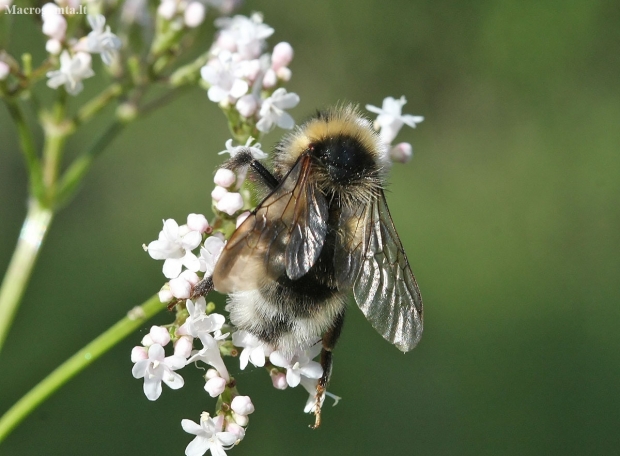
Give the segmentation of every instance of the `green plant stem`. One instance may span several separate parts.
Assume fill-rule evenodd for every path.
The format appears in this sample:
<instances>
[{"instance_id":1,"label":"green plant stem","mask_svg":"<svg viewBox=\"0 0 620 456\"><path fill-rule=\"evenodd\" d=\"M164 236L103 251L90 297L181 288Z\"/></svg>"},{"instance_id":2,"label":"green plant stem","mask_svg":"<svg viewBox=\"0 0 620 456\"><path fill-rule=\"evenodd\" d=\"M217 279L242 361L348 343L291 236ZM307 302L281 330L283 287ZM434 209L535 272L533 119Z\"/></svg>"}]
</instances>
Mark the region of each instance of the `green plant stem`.
<instances>
[{"instance_id":1,"label":"green plant stem","mask_svg":"<svg viewBox=\"0 0 620 456\"><path fill-rule=\"evenodd\" d=\"M42 206L34 197L30 202L27 214L22 227L16 248L10 262L0 289L0 352L28 282L45 236L50 226L53 216L53 210Z\"/></svg>"},{"instance_id":2,"label":"green plant stem","mask_svg":"<svg viewBox=\"0 0 620 456\"><path fill-rule=\"evenodd\" d=\"M159 301L158 295L154 295L138 307L131 310L126 317L118 322L80 350L51 373L24 396L0 418L0 442L4 440L8 435L24 418L53 393L78 373L89 365L125 337L141 326L145 321L167 307Z\"/></svg>"},{"instance_id":3,"label":"green plant stem","mask_svg":"<svg viewBox=\"0 0 620 456\"><path fill-rule=\"evenodd\" d=\"M25 160L29 175L30 181L30 191L37 199L42 200L44 192L41 164L37 156L36 148L33 134L16 99L7 99L6 104L10 114L17 127L20 147Z\"/></svg>"}]
</instances>

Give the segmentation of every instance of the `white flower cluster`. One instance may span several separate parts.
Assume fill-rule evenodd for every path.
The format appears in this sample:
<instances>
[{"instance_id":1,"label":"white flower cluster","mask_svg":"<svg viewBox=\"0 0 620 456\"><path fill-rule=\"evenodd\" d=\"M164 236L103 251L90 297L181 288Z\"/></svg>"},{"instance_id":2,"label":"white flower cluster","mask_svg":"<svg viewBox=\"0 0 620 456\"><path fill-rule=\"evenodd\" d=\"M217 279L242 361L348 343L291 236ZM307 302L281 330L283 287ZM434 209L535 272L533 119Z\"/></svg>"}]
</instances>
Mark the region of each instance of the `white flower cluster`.
<instances>
[{"instance_id":1,"label":"white flower cluster","mask_svg":"<svg viewBox=\"0 0 620 456\"><path fill-rule=\"evenodd\" d=\"M67 20L63 14L65 9L60 8L60 4L48 3L42 7L43 33L50 38L46 43L46 50L53 55L60 55L60 68L47 73L48 78L47 85L54 89L64 85L66 91L72 95L76 95L83 90L83 80L93 76L91 54L100 54L104 63L109 66L120 48L122 44L120 39L110 31L110 26L106 27L106 18L101 15L88 15L87 18L92 30L87 36L74 43L74 40L69 40L66 35L67 27Z\"/></svg>"},{"instance_id":2,"label":"white flower cluster","mask_svg":"<svg viewBox=\"0 0 620 456\"><path fill-rule=\"evenodd\" d=\"M416 124L420 123L425 119L421 116L415 116L407 114L402 114L402 108L406 103L406 97L402 96L398 100L392 97L386 97L383 101L381 108L371 105L366 105L366 109L379 115L375 121L375 127L379 132L380 138L388 148L390 156L393 161L404 163L410 160L412 156L412 147L410 143L403 142L394 146L390 145L397 135L401 128L405 125L415 128Z\"/></svg>"},{"instance_id":3,"label":"white flower cluster","mask_svg":"<svg viewBox=\"0 0 620 456\"><path fill-rule=\"evenodd\" d=\"M294 93L288 93L281 85L291 79L291 72L288 67L293 57L293 50L290 44L283 42L276 45L271 53L263 53L266 47L266 39L274 33L274 29L264 23L261 15L256 13L249 17L239 15L229 18L217 19L216 24L220 30L210 52L212 57L201 71L202 78L209 85L208 96L210 100L224 107L233 107L246 123L252 123L261 132L270 132L277 124L280 128L291 129L294 125L294 119L284 110L294 108L299 102L299 96Z\"/></svg>"},{"instance_id":4,"label":"white flower cluster","mask_svg":"<svg viewBox=\"0 0 620 456\"><path fill-rule=\"evenodd\" d=\"M195 28L202 24L205 18L208 6L214 8L223 14L229 14L235 9L239 2L239 0L162 0L157 9L158 16L168 21L176 28L180 28L184 27L191 28Z\"/></svg>"}]
</instances>

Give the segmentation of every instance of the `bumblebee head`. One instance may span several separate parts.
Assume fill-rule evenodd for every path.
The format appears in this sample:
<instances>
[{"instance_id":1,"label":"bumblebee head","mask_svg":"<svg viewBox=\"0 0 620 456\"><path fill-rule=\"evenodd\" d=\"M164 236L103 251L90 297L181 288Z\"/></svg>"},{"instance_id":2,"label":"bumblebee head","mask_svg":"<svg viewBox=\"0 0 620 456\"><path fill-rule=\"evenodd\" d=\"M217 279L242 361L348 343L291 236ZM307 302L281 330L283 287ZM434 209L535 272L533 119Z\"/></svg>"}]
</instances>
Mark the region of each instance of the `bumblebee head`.
<instances>
[{"instance_id":1,"label":"bumblebee head","mask_svg":"<svg viewBox=\"0 0 620 456\"><path fill-rule=\"evenodd\" d=\"M277 148L274 161L276 173L285 174L302 154L309 154L313 159L313 178L324 194L336 193L346 197L364 196L359 193L382 185L383 178L389 166L386 149L373 129L369 120L361 116L355 107L348 105L333 108L320 112L302 125L290 135L284 138Z\"/></svg>"}]
</instances>

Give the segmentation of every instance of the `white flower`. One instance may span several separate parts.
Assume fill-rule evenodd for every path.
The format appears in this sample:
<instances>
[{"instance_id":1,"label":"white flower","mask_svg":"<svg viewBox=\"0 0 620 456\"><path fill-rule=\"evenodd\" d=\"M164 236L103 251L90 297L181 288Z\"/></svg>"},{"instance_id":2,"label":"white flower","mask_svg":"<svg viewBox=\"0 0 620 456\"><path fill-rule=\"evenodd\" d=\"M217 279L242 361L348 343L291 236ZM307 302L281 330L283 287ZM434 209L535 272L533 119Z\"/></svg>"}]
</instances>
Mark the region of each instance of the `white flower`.
<instances>
[{"instance_id":1,"label":"white flower","mask_svg":"<svg viewBox=\"0 0 620 456\"><path fill-rule=\"evenodd\" d=\"M180 336L174 344L174 355L182 357L185 359L189 358L191 354L193 342L193 337L189 336Z\"/></svg>"},{"instance_id":2,"label":"white flower","mask_svg":"<svg viewBox=\"0 0 620 456\"><path fill-rule=\"evenodd\" d=\"M113 58L121 47L122 43L120 39L110 31L110 27L105 27L106 21L105 17L100 14L95 16L91 15L87 16L89 24L93 30L87 37L87 48L89 52L101 54L102 61L107 65L111 64Z\"/></svg>"},{"instance_id":3,"label":"white flower","mask_svg":"<svg viewBox=\"0 0 620 456\"><path fill-rule=\"evenodd\" d=\"M179 227L176 221L172 219L164 220L164 228L159 234L158 240L150 242L146 249L152 258L158 260L165 260L163 267L163 272L166 277L171 279L178 277L183 266L192 271L198 271L200 266L199 260L191 251L199 245L202 239L201 232L190 230L186 225Z\"/></svg>"},{"instance_id":4,"label":"white flower","mask_svg":"<svg viewBox=\"0 0 620 456\"><path fill-rule=\"evenodd\" d=\"M196 273L189 270L184 270L178 277L174 278L169 281L168 285L170 292L175 298L180 299L186 299L190 297L194 286L201 280Z\"/></svg>"},{"instance_id":5,"label":"white flower","mask_svg":"<svg viewBox=\"0 0 620 456\"><path fill-rule=\"evenodd\" d=\"M217 103L222 102L233 102L247 93L249 86L247 82L241 78L240 70L238 64L233 61L231 52L223 51L216 58L211 60L201 69L201 76L210 86L208 93L208 98L212 101Z\"/></svg>"},{"instance_id":6,"label":"white flower","mask_svg":"<svg viewBox=\"0 0 620 456\"><path fill-rule=\"evenodd\" d=\"M2 61L0 61L0 80L4 80L7 78L10 73L10 68L8 64ZM0 10L1 12L1 8Z\"/></svg>"},{"instance_id":7,"label":"white flower","mask_svg":"<svg viewBox=\"0 0 620 456\"><path fill-rule=\"evenodd\" d=\"M161 382L166 383L171 389L178 389L182 387L184 383L183 378L178 374L172 371L182 368L186 365L185 359L179 356L174 355L166 358L163 347L158 344L153 344L148 349L148 359L140 359L133 365L132 373L135 379L144 378L144 384L143 389L146 396L149 400L154 401L161 395L162 389Z\"/></svg>"},{"instance_id":8,"label":"white flower","mask_svg":"<svg viewBox=\"0 0 620 456\"><path fill-rule=\"evenodd\" d=\"M282 88L277 88L270 97L264 100L259 113L260 119L256 125L258 130L265 133L271 131L276 125L284 129L291 129L295 124L294 119L283 109L290 109L296 106L300 100L298 95L294 93L287 93L286 89Z\"/></svg>"},{"instance_id":9,"label":"white flower","mask_svg":"<svg viewBox=\"0 0 620 456\"><path fill-rule=\"evenodd\" d=\"M307 378L302 376L300 384L305 388L309 395L304 408L304 413L314 413L316 406L316 391L318 380L314 379ZM342 398L326 391L325 391L320 400L320 405L322 406L324 402L326 396L331 397L334 401L333 407L334 405L335 407Z\"/></svg>"},{"instance_id":10,"label":"white flower","mask_svg":"<svg viewBox=\"0 0 620 456\"><path fill-rule=\"evenodd\" d=\"M200 271L205 272L205 276L207 277L212 275L218 259L226 243L220 238L216 236L210 236L205 241L200 251L200 255L199 259L200 263Z\"/></svg>"},{"instance_id":11,"label":"white flower","mask_svg":"<svg viewBox=\"0 0 620 456\"><path fill-rule=\"evenodd\" d=\"M236 443L238 439L236 434L232 432L222 432L218 430L214 421L207 412L202 412L199 424L187 419L183 419L181 423L185 432L192 434L196 436L187 446L185 452L185 456L201 456L211 449L212 456L226 456L225 449L229 449Z\"/></svg>"},{"instance_id":12,"label":"white flower","mask_svg":"<svg viewBox=\"0 0 620 456\"><path fill-rule=\"evenodd\" d=\"M191 1L187 6L184 12L184 21L186 26L192 28L198 27L204 20L206 12L206 7L201 2L197 1Z\"/></svg>"},{"instance_id":13,"label":"white flower","mask_svg":"<svg viewBox=\"0 0 620 456\"><path fill-rule=\"evenodd\" d=\"M66 49L60 56L60 69L55 71L51 71L47 73L48 80L47 85L51 88L56 89L62 85L64 85L67 92L72 95L76 95L83 90L82 80L93 76L94 73L91 67L91 58L90 54L82 52L77 52L72 58Z\"/></svg>"},{"instance_id":14,"label":"white flower","mask_svg":"<svg viewBox=\"0 0 620 456\"><path fill-rule=\"evenodd\" d=\"M266 153L261 150L261 145L262 144L258 143L251 145L255 138L249 137L244 146L232 146L232 139L227 140L225 144L226 150L220 152L219 155L229 153L231 157L235 156L240 152L245 151L249 151L255 159L259 160L269 157Z\"/></svg>"},{"instance_id":15,"label":"white flower","mask_svg":"<svg viewBox=\"0 0 620 456\"><path fill-rule=\"evenodd\" d=\"M161 345L162 347L166 345L170 342L170 335L168 329L163 327L155 325L151 327L149 334L151 339L153 343Z\"/></svg>"},{"instance_id":16,"label":"white flower","mask_svg":"<svg viewBox=\"0 0 620 456\"><path fill-rule=\"evenodd\" d=\"M243 208L244 204L243 198L240 193L234 192L228 192L220 198L216 205L216 209L227 214L231 216L235 214L238 211Z\"/></svg>"},{"instance_id":17,"label":"white flower","mask_svg":"<svg viewBox=\"0 0 620 456\"><path fill-rule=\"evenodd\" d=\"M215 186L215 187L211 193L211 196L214 201L217 202L226 194L229 192L226 188L219 186Z\"/></svg>"},{"instance_id":18,"label":"white flower","mask_svg":"<svg viewBox=\"0 0 620 456\"><path fill-rule=\"evenodd\" d=\"M288 385L295 388L300 382L302 375L308 378L317 379L321 377L323 373L323 369L319 363L312 359L317 356L321 349L320 344L317 344L309 349L298 352L291 357L285 357L280 351L274 351L269 358L273 365L287 369L286 378Z\"/></svg>"},{"instance_id":19,"label":"white flower","mask_svg":"<svg viewBox=\"0 0 620 456\"><path fill-rule=\"evenodd\" d=\"M200 297L194 302L189 299L186 301L186 305L189 315L184 323L179 329L179 333L185 335L189 335L193 337L198 337L202 334L213 333L217 332L218 338L225 321L225 317L219 314L215 313L208 315L206 313L206 301L204 297Z\"/></svg>"},{"instance_id":20,"label":"white flower","mask_svg":"<svg viewBox=\"0 0 620 456\"><path fill-rule=\"evenodd\" d=\"M371 105L366 105L366 109L371 112L378 114L375 124L380 128L380 137L385 144L390 144L394 139L404 124L414 127L425 119L421 116L415 116L401 113L403 105L407 102L403 95L398 101L392 97L387 97L383 100L382 109Z\"/></svg>"},{"instance_id":21,"label":"white flower","mask_svg":"<svg viewBox=\"0 0 620 456\"><path fill-rule=\"evenodd\" d=\"M216 338L207 333L201 333L199 338L203 345L202 349L196 352L187 360L187 364L189 364L197 361L201 361L212 366L219 372L220 376L228 381L230 378L229 374L221 356L219 346ZM218 336L218 338L222 338L226 336Z\"/></svg>"},{"instance_id":22,"label":"white flower","mask_svg":"<svg viewBox=\"0 0 620 456\"><path fill-rule=\"evenodd\" d=\"M62 45L60 41L56 39L52 38L46 42L46 51L51 54L54 55L59 55L62 50Z\"/></svg>"},{"instance_id":23,"label":"white flower","mask_svg":"<svg viewBox=\"0 0 620 456\"><path fill-rule=\"evenodd\" d=\"M265 360L273 351L272 347L260 340L249 332L242 330L240 330L233 333L232 338L233 345L243 349L239 357L240 363L240 367L243 371L248 363L248 361L257 367L263 367L265 364Z\"/></svg>"},{"instance_id":24,"label":"white flower","mask_svg":"<svg viewBox=\"0 0 620 456\"><path fill-rule=\"evenodd\" d=\"M258 105L259 101L254 94L247 94L243 96L236 102L235 107L237 110L243 117L248 118L254 115L258 109Z\"/></svg>"},{"instance_id":25,"label":"white flower","mask_svg":"<svg viewBox=\"0 0 620 456\"><path fill-rule=\"evenodd\" d=\"M167 20L171 20L177 12L177 4L176 0L162 0L157 10L158 15Z\"/></svg>"},{"instance_id":26,"label":"white flower","mask_svg":"<svg viewBox=\"0 0 620 456\"><path fill-rule=\"evenodd\" d=\"M216 52L220 44L225 43L224 49L229 49L234 52L237 52L242 59L247 60L258 58L265 46L265 40L274 33L274 29L263 23L262 15L254 13L250 18L241 15L237 15L232 18L221 18L215 21L217 26L221 28L216 45Z\"/></svg>"}]
</instances>

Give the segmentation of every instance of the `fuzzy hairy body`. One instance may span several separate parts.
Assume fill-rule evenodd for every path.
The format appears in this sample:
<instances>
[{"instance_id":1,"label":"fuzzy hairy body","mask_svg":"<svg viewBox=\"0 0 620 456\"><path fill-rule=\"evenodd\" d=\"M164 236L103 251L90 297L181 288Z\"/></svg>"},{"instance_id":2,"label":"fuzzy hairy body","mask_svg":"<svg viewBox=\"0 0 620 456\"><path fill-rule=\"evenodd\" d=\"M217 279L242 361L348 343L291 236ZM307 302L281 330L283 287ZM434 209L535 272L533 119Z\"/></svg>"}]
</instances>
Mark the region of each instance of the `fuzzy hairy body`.
<instances>
[{"instance_id":1,"label":"fuzzy hairy body","mask_svg":"<svg viewBox=\"0 0 620 456\"><path fill-rule=\"evenodd\" d=\"M382 186L387 163L381 143L371 129L368 121L360 117L353 108L335 109L320 114L283 139L275 149L273 176L282 182L303 154L312 157L308 184L316 189L327 204L326 232L318 258L306 274L293 280L283 271L277 276L270 275L255 282L256 288L230 292L228 305L231 321L236 327L247 331L279 350L292 354L301 347L307 347L321 340L322 336L331 330L339 332L353 281L341 282L336 272L335 251L347 236L347 224L343 224L343 211L351 212L369 200Z\"/></svg>"}]
</instances>

